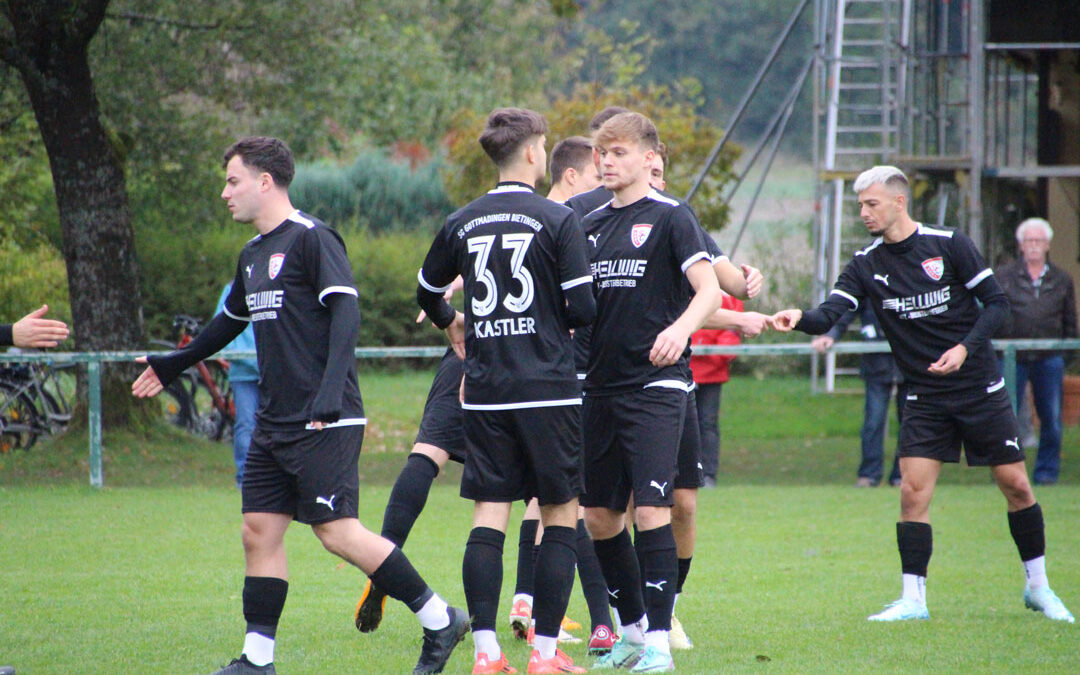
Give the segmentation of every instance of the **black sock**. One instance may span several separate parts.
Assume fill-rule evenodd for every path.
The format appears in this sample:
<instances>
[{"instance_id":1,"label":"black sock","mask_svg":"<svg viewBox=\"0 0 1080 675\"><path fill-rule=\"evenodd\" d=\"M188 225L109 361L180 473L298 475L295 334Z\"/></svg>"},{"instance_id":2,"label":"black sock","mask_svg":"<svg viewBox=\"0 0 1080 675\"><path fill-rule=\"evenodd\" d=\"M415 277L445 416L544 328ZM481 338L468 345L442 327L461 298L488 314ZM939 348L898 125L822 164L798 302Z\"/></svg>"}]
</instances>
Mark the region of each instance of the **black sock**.
<instances>
[{"instance_id":1,"label":"black sock","mask_svg":"<svg viewBox=\"0 0 1080 675\"><path fill-rule=\"evenodd\" d=\"M539 524L538 520L528 520L522 520L519 530L518 552L515 590L515 594L521 594L534 595L535 559L534 544Z\"/></svg>"},{"instance_id":2,"label":"black sock","mask_svg":"<svg viewBox=\"0 0 1080 675\"><path fill-rule=\"evenodd\" d=\"M619 612L621 622L627 625L634 623L642 618L645 613L645 607L642 595L641 575L637 562L637 558L628 531L624 529L612 539L594 540L594 547L613 604Z\"/></svg>"},{"instance_id":3,"label":"black sock","mask_svg":"<svg viewBox=\"0 0 1080 675\"><path fill-rule=\"evenodd\" d=\"M420 610L424 605L434 594L401 550L396 545L392 552L370 576L372 582L385 592L389 596L406 604L414 613Z\"/></svg>"},{"instance_id":4,"label":"black sock","mask_svg":"<svg viewBox=\"0 0 1080 675\"><path fill-rule=\"evenodd\" d=\"M246 633L255 632L271 639L275 638L276 631L287 595L288 581L274 577L259 577L245 576L242 594L243 613L247 624Z\"/></svg>"},{"instance_id":5,"label":"black sock","mask_svg":"<svg viewBox=\"0 0 1080 675\"><path fill-rule=\"evenodd\" d=\"M678 580L676 588L676 593L678 594L682 593L686 579L690 569L692 560L692 556L687 558L678 558Z\"/></svg>"},{"instance_id":6,"label":"black sock","mask_svg":"<svg viewBox=\"0 0 1080 675\"><path fill-rule=\"evenodd\" d=\"M503 574L502 559L505 534L492 528L474 527L470 533L463 559L463 586L473 630L495 630L497 612Z\"/></svg>"},{"instance_id":7,"label":"black sock","mask_svg":"<svg viewBox=\"0 0 1080 675\"><path fill-rule=\"evenodd\" d=\"M403 546L412 528L424 507L433 481L439 473L439 468L431 458L419 453L411 453L407 459L406 464L397 478L391 492L384 514L381 535L399 547Z\"/></svg>"},{"instance_id":8,"label":"black sock","mask_svg":"<svg viewBox=\"0 0 1080 675\"><path fill-rule=\"evenodd\" d=\"M569 527L552 526L545 527L536 565L534 611L537 635L558 638L561 622L566 610L574 579L576 559L576 530Z\"/></svg>"},{"instance_id":9,"label":"black sock","mask_svg":"<svg viewBox=\"0 0 1080 675\"><path fill-rule=\"evenodd\" d=\"M577 569L582 589L589 610L592 632L601 624L611 629L612 623L604 578L592 541L588 533L583 520L579 519L577 523L576 541L577 547Z\"/></svg>"},{"instance_id":10,"label":"black sock","mask_svg":"<svg viewBox=\"0 0 1080 675\"><path fill-rule=\"evenodd\" d=\"M641 573L645 590L644 599L649 621L649 630L671 630L671 616L674 606L676 585L678 577L678 567L676 547L671 524L639 532L636 547L644 561Z\"/></svg>"},{"instance_id":11,"label":"black sock","mask_svg":"<svg viewBox=\"0 0 1080 675\"><path fill-rule=\"evenodd\" d=\"M932 552L932 528L928 523L914 522L898 522L896 528L897 542L904 574L912 574L923 577L927 576L928 565Z\"/></svg>"},{"instance_id":12,"label":"black sock","mask_svg":"<svg viewBox=\"0 0 1080 675\"><path fill-rule=\"evenodd\" d=\"M641 574L642 580L644 577L644 568L645 562L642 551L638 544L640 540L638 527L634 524L633 527L633 538L636 556L638 564L638 568ZM645 589L642 584L642 595L645 596Z\"/></svg>"},{"instance_id":13,"label":"black sock","mask_svg":"<svg viewBox=\"0 0 1080 675\"><path fill-rule=\"evenodd\" d=\"M1036 503L1029 507L1018 511L1008 513L1008 519L1010 531L1018 550L1022 561L1025 562L1045 555L1045 528L1041 506Z\"/></svg>"}]
</instances>

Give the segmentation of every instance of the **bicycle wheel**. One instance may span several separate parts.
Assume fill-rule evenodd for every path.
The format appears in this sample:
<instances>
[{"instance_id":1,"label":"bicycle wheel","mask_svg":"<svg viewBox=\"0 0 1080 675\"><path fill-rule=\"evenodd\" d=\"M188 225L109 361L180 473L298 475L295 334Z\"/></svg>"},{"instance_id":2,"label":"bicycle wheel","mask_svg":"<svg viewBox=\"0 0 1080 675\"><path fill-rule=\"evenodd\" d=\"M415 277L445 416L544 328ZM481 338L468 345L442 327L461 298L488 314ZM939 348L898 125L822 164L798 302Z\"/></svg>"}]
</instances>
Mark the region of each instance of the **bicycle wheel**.
<instances>
[{"instance_id":1,"label":"bicycle wheel","mask_svg":"<svg viewBox=\"0 0 1080 675\"><path fill-rule=\"evenodd\" d=\"M16 449L29 450L36 442L38 436L47 430L45 424L32 399L21 386L10 382L0 382L0 452L5 453Z\"/></svg>"},{"instance_id":2,"label":"bicycle wheel","mask_svg":"<svg viewBox=\"0 0 1080 675\"><path fill-rule=\"evenodd\" d=\"M201 376L196 378L196 386L195 397L198 408L202 412L198 415L197 432L211 440L218 441L231 439L232 427L235 416L228 380L228 373L218 362L211 360L203 362L221 401L220 405L216 403L214 394Z\"/></svg>"},{"instance_id":3,"label":"bicycle wheel","mask_svg":"<svg viewBox=\"0 0 1080 675\"><path fill-rule=\"evenodd\" d=\"M161 397L163 413L169 423L190 431L196 429L197 414L194 401L184 382L185 378L181 377L165 388Z\"/></svg>"}]
</instances>

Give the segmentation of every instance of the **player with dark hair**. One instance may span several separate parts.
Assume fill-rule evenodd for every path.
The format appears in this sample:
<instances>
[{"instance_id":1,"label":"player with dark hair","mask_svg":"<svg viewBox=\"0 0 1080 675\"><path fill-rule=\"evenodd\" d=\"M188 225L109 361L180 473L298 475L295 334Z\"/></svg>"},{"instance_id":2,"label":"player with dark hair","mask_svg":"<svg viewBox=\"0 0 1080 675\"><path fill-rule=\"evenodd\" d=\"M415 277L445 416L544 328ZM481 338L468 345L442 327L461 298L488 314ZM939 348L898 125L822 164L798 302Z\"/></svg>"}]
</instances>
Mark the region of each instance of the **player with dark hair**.
<instances>
[{"instance_id":1,"label":"player with dark hair","mask_svg":"<svg viewBox=\"0 0 1080 675\"><path fill-rule=\"evenodd\" d=\"M677 450L692 381L688 363L689 337L720 305L721 293L701 229L686 206L653 190L648 181L659 140L654 124L638 113L619 113L604 123L592 138L600 157L604 185L614 193L611 201L584 218L597 299L597 320L593 325L585 385L584 419L587 492L582 499L589 529L620 618L622 635L609 654L597 661L597 667L632 667L634 672L658 672L674 670L668 639L678 568L671 523L672 488L676 473ZM641 566L626 528L625 513L632 494ZM686 291L687 280L695 292L692 299Z\"/></svg>"},{"instance_id":2,"label":"player with dark hair","mask_svg":"<svg viewBox=\"0 0 1080 675\"><path fill-rule=\"evenodd\" d=\"M583 520L583 510L579 507L577 550L578 573L589 611L591 624L588 648L590 654L599 655L609 651L615 640L604 581L594 549ZM543 530L539 525L539 507L535 499L529 501L519 529L517 568L514 594L509 618L511 627L518 638L531 640L531 627L535 562ZM573 136L558 142L551 153L552 186L547 199L560 203L573 196L592 189L601 183L593 159L593 153L590 139L580 136ZM561 625L560 642L580 642L568 632L581 626L566 616Z\"/></svg>"},{"instance_id":3,"label":"player with dark hair","mask_svg":"<svg viewBox=\"0 0 1080 675\"><path fill-rule=\"evenodd\" d=\"M826 332L844 313L868 303L880 322L908 388L898 447L901 472L901 514L895 530L902 567L902 596L869 621L928 619L925 586L932 545L929 506L942 464L959 462L962 444L969 466L987 466L1007 502L1009 528L1026 571L1025 605L1055 620L1074 622L1073 616L1049 587L1045 567L1045 535L1043 514L1028 481L1014 413L989 339L1010 311L1005 294L971 240L961 232L932 228L914 221L907 212L911 193L906 175L894 166L876 166L860 174L854 183L862 219L875 242L857 252L837 280L828 298L814 310L787 309L772 316L775 328L786 332L795 329L815 336Z\"/></svg>"},{"instance_id":4,"label":"player with dark hair","mask_svg":"<svg viewBox=\"0 0 1080 675\"><path fill-rule=\"evenodd\" d=\"M540 114L521 108L502 108L491 113L479 142L498 168L499 182L493 190L451 215L430 248L418 277L417 297L422 308L465 352L463 395L464 425L467 455L460 495L475 501L473 525L463 560L463 584L473 624L475 651L474 673L513 672L495 637L495 624L502 577L502 552L511 504L520 499L537 496L545 529L536 564L535 643L528 665L528 673L585 672L556 646L573 579L578 495L582 492L580 390L574 369L570 329L592 322L595 310L581 229L572 211L534 193L534 184L546 175L545 120ZM458 274L464 279L465 315L455 311L442 296Z\"/></svg>"},{"instance_id":5,"label":"player with dark hair","mask_svg":"<svg viewBox=\"0 0 1080 675\"><path fill-rule=\"evenodd\" d=\"M332 229L292 207L287 186L293 175L293 156L285 143L276 138L250 137L236 142L225 154L226 185L221 195L236 221L253 224L258 233L241 251L232 288L223 308L188 346L164 356L139 357L138 362L150 364L131 386L135 397L155 396L187 368L219 351L253 322L260 369L260 403L242 484L243 537L246 571L242 599L247 630L241 657L217 672L221 675L272 673L276 632L288 589L284 534L293 519L309 524L326 549L369 574L391 596L409 605L424 628L424 643L414 674L439 673L470 626L465 612L449 606L429 588L398 547L364 528L358 519L359 482L357 465L366 421L357 382L353 352L360 319L352 273L341 237Z\"/></svg>"}]
</instances>

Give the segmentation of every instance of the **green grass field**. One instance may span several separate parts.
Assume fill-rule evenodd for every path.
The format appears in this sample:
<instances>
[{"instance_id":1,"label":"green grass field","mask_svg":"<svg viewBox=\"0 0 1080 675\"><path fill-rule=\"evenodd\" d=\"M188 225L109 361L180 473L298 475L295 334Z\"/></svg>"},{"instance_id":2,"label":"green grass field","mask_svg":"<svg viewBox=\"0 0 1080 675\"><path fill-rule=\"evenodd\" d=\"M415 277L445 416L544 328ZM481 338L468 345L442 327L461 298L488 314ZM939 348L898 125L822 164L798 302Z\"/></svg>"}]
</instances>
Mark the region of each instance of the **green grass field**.
<instances>
[{"instance_id":1,"label":"green grass field","mask_svg":"<svg viewBox=\"0 0 1080 675\"><path fill-rule=\"evenodd\" d=\"M858 672L1075 673L1079 627L1054 623L1022 607L1023 573L1008 531L1003 501L983 470L946 466L934 504L935 545L928 590L931 621L900 625L869 624L864 618L900 593L894 530L899 498L895 488L853 489L862 401L858 396L811 397L805 379L735 380L725 388L721 487L700 492L698 550L678 613L698 647L675 655L679 673L853 673ZM87 488L85 438L64 438L0 460L0 664L16 665L19 673L208 673L238 654L243 636L240 593L243 575L238 491L231 487L231 450L177 434L149 440L106 429L105 490ZM293 526L287 538L292 586L279 633L276 664L280 673L409 673L419 651L419 626L406 609L391 602L383 628L363 636L352 627L352 613L364 576L327 553L304 526ZM362 521L377 529L391 484L410 442L431 375L424 373L361 376L372 424L362 460ZM432 586L451 602L461 605L460 560L472 508L456 496L456 469L440 478L405 550ZM1048 518L1049 573L1055 589L1075 612L1080 606L1080 471L1070 455L1080 444L1077 428L1068 429L1062 484L1038 491ZM512 526L506 548L502 616L509 612L517 529ZM514 664L524 672L528 649L513 640L501 617L499 638ZM465 641L445 672L469 673L472 641ZM569 614L587 620L581 593L575 588ZM582 644L567 648L579 663L588 664Z\"/></svg>"}]
</instances>

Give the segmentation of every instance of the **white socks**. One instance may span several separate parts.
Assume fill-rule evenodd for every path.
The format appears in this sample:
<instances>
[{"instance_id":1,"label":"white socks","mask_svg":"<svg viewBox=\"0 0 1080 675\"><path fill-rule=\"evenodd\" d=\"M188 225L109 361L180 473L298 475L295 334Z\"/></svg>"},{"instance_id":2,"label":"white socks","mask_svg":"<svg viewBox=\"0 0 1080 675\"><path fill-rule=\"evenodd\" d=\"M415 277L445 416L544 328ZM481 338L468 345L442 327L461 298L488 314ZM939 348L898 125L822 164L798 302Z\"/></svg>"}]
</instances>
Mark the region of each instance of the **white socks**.
<instances>
[{"instance_id":1,"label":"white socks","mask_svg":"<svg viewBox=\"0 0 1080 675\"><path fill-rule=\"evenodd\" d=\"M242 653L252 665L263 666L273 662L274 654L274 647L275 643L274 639L255 632L248 632L245 637Z\"/></svg>"},{"instance_id":2,"label":"white socks","mask_svg":"<svg viewBox=\"0 0 1080 675\"><path fill-rule=\"evenodd\" d=\"M1030 589L1034 590L1048 585L1045 567L1045 556L1039 556L1039 557L1023 562L1027 579L1027 584Z\"/></svg>"},{"instance_id":3,"label":"white socks","mask_svg":"<svg viewBox=\"0 0 1080 675\"><path fill-rule=\"evenodd\" d=\"M420 610L415 613L421 624L425 628L432 630L439 630L447 627L450 622L447 603L437 594L433 594Z\"/></svg>"},{"instance_id":4,"label":"white socks","mask_svg":"<svg viewBox=\"0 0 1080 675\"><path fill-rule=\"evenodd\" d=\"M925 586L927 577L904 573L902 577L903 588L902 593L902 599L912 601L924 605L926 604L926 593Z\"/></svg>"},{"instance_id":5,"label":"white socks","mask_svg":"<svg viewBox=\"0 0 1080 675\"><path fill-rule=\"evenodd\" d=\"M481 654L485 654L490 661L494 661L500 658L502 653L497 640L495 631L491 630L480 630L473 631L474 651L474 659Z\"/></svg>"}]
</instances>

